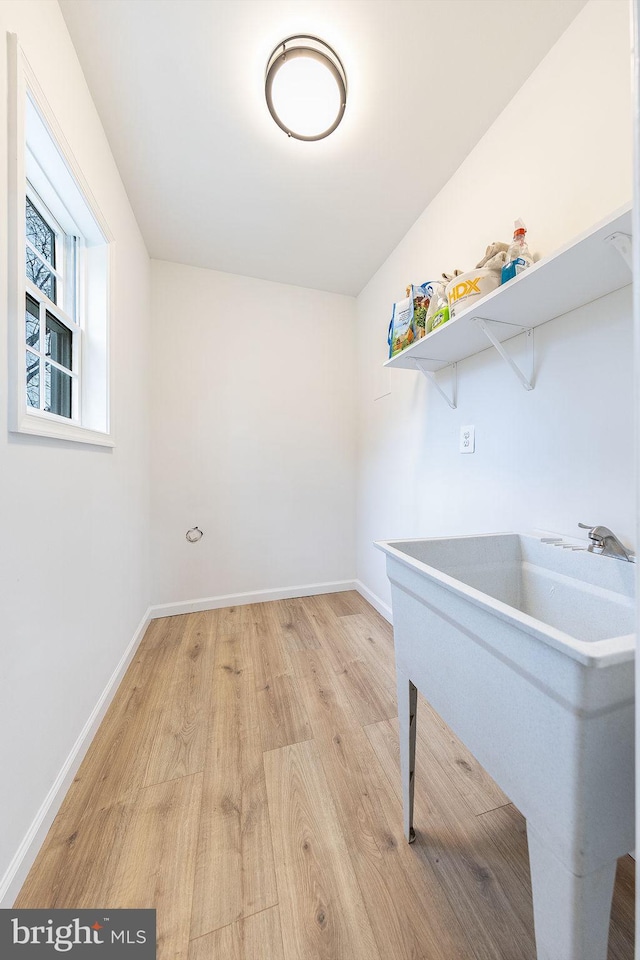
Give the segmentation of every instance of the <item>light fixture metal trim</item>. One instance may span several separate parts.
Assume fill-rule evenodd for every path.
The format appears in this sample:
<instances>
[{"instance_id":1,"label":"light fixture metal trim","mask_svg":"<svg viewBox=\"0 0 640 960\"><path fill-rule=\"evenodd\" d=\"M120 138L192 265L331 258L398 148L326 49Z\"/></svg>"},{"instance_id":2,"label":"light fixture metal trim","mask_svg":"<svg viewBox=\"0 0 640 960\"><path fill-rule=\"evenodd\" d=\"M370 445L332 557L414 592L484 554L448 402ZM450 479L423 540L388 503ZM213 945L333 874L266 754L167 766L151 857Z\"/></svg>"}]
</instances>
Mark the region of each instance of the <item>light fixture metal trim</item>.
<instances>
[{"instance_id":1,"label":"light fixture metal trim","mask_svg":"<svg viewBox=\"0 0 640 960\"><path fill-rule=\"evenodd\" d=\"M338 55L327 43L316 37L304 35L294 35L280 42L273 51L268 60L265 79L265 93L268 109L276 124L290 137L304 141L316 141L329 136L341 122L346 108L347 86L346 72ZM340 106L335 120L326 130L314 135L303 135L289 128L279 117L273 103L272 94L273 82L278 71L287 61L299 57L304 57L316 60L328 68L338 85L340 96Z\"/></svg>"}]
</instances>

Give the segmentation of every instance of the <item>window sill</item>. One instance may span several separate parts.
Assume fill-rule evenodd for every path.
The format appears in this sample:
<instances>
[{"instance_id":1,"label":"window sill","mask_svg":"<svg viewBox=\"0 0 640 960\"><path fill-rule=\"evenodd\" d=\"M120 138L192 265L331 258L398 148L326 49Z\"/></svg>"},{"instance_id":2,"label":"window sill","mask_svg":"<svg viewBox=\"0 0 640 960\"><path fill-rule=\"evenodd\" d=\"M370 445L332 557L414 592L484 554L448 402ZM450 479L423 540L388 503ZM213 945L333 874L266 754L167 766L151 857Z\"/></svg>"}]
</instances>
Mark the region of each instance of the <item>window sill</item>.
<instances>
[{"instance_id":1,"label":"window sill","mask_svg":"<svg viewBox=\"0 0 640 960\"><path fill-rule=\"evenodd\" d=\"M74 423L65 423L57 419L31 414L24 414L15 426L11 427L11 432L94 445L114 448L115 444L112 435L84 427Z\"/></svg>"}]
</instances>

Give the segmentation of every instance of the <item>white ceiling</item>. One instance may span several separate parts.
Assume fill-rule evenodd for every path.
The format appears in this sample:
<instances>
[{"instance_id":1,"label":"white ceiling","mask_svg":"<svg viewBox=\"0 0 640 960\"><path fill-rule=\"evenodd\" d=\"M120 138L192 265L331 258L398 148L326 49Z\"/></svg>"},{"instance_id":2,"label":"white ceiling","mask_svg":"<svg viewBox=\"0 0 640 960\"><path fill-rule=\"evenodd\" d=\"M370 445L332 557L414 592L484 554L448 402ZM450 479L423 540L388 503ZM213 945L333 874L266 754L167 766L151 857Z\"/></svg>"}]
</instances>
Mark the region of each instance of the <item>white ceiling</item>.
<instances>
[{"instance_id":1,"label":"white ceiling","mask_svg":"<svg viewBox=\"0 0 640 960\"><path fill-rule=\"evenodd\" d=\"M151 257L331 291L357 294L584 5L583 0L201 0L59 0ZM324 141L309 143L287 138L270 117L264 98L263 80L267 60L276 43L295 32L318 35L337 50L347 70L349 91L345 118L335 133Z\"/></svg>"}]
</instances>

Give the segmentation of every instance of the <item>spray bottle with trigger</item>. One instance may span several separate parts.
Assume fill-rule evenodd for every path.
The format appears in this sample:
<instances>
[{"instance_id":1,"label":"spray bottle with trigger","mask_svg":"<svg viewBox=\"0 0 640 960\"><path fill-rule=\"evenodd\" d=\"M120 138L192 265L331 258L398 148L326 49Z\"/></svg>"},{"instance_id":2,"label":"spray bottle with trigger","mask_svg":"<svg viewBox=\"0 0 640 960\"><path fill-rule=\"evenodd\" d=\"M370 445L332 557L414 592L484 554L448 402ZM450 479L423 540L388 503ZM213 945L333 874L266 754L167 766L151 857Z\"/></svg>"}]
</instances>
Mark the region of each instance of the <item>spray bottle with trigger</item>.
<instances>
[{"instance_id":1,"label":"spray bottle with trigger","mask_svg":"<svg viewBox=\"0 0 640 960\"><path fill-rule=\"evenodd\" d=\"M514 234L512 242L508 249L506 262L502 269L501 280L502 284L515 277L533 264L533 259L529 251L526 240L526 228L524 223L521 219L517 219L514 225Z\"/></svg>"}]
</instances>

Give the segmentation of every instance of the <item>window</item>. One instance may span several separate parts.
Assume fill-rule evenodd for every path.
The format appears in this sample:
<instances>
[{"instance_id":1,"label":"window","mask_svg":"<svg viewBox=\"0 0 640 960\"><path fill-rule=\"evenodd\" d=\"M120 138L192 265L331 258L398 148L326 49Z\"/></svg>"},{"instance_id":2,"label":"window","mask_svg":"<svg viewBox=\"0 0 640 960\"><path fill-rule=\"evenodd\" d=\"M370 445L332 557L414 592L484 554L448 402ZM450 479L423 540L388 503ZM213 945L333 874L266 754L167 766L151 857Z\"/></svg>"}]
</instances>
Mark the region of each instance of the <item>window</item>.
<instances>
[{"instance_id":1,"label":"window","mask_svg":"<svg viewBox=\"0 0 640 960\"><path fill-rule=\"evenodd\" d=\"M65 233L27 182L25 206L26 262L25 325L26 356L25 371L26 402L29 409L43 411L71 420L78 420L78 359L81 354L81 329L74 319L78 316L77 292L78 286L78 249L81 239L76 230L73 234Z\"/></svg>"},{"instance_id":2,"label":"window","mask_svg":"<svg viewBox=\"0 0 640 960\"><path fill-rule=\"evenodd\" d=\"M109 380L108 359L109 279L112 242L105 222L14 36L9 47L13 87L10 105L10 128L13 188L10 192L10 295L12 347L10 351L10 430L75 441L113 445L109 423Z\"/></svg>"}]
</instances>

